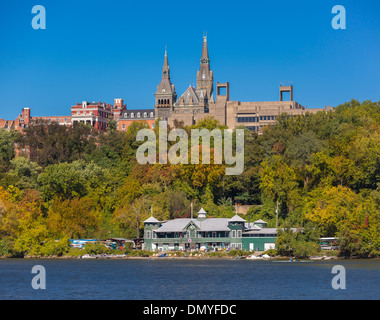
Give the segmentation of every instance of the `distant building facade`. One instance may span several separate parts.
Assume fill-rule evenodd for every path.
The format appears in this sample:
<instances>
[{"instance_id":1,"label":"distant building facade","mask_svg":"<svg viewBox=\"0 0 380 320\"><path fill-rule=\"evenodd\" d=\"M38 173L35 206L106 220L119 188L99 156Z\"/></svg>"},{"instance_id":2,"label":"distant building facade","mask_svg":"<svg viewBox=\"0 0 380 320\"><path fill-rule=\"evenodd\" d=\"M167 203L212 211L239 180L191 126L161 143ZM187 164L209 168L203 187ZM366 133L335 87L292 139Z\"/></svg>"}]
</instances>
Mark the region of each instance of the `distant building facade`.
<instances>
[{"instance_id":1,"label":"distant building facade","mask_svg":"<svg viewBox=\"0 0 380 320\"><path fill-rule=\"evenodd\" d=\"M71 126L71 116L57 116L45 117L47 116L41 117L31 117L31 108L23 108L21 112L18 117L14 120L8 120L0 119L0 128L11 130L21 131L30 125L39 121L44 121L48 123L56 122L61 125Z\"/></svg>"},{"instance_id":2,"label":"distant building facade","mask_svg":"<svg viewBox=\"0 0 380 320\"><path fill-rule=\"evenodd\" d=\"M183 125L188 126L193 125L207 117L212 117L219 121L219 123L228 126L231 130L239 126L244 126L253 131L261 132L263 127L275 123L276 119L280 114L285 113L292 115L301 115L307 112L315 113L326 109L308 109L294 101L293 89L292 85L280 86L279 93L280 97L278 101L250 102L230 101L230 89L229 82L222 83L216 82L216 98L214 101L214 76L210 66L210 61L207 42L207 37L203 37L203 44L199 70L197 71L196 82L196 88L190 85L182 95L177 99L174 85L171 81L167 51L165 54L161 81L157 88L155 95L155 103L156 117L161 119L167 121L170 126L174 126L175 122L183 122ZM284 93L289 93L290 97L290 101L283 101Z\"/></svg>"},{"instance_id":3,"label":"distant building facade","mask_svg":"<svg viewBox=\"0 0 380 320\"><path fill-rule=\"evenodd\" d=\"M97 130L103 131L107 129L110 120L116 121L118 130L123 131L127 130L130 124L136 121L145 122L150 128L154 128L155 118L155 109L149 109L129 110L128 111L123 99L115 99L113 105L102 102L90 102L84 101L71 107L71 115L62 116L38 117L31 117L31 108L23 108L21 114L14 120L8 120L0 119L0 128L11 130L21 131L30 125L39 121L43 121L47 123L57 123L61 125L70 126L76 123L81 123L89 125L93 127Z\"/></svg>"},{"instance_id":4,"label":"distant building facade","mask_svg":"<svg viewBox=\"0 0 380 320\"><path fill-rule=\"evenodd\" d=\"M154 128L155 120L155 110L153 109L137 109L129 110L125 109L121 114L119 119L118 120L118 129L121 131L126 131L131 124L137 121L143 122L147 124L151 130L152 129Z\"/></svg>"},{"instance_id":5,"label":"distant building facade","mask_svg":"<svg viewBox=\"0 0 380 320\"><path fill-rule=\"evenodd\" d=\"M234 249L252 251L264 251L274 248L277 235L277 230L274 228L267 228L267 224L264 220L259 220L253 223L247 223L244 219L237 215L231 218L207 218L205 210L201 209L197 218L193 219L187 218L183 218L165 221L160 221L152 216L144 221L144 245L146 250L155 251L210 250L232 250Z\"/></svg>"},{"instance_id":6,"label":"distant building facade","mask_svg":"<svg viewBox=\"0 0 380 320\"><path fill-rule=\"evenodd\" d=\"M204 35L199 69L196 74L196 88L191 85L178 97L174 85L171 80L169 63L167 51L165 49L164 61L162 69L161 80L156 89L154 108L129 110L128 111L123 99L114 99L114 105L103 102L90 102L84 101L72 106L70 116L32 117L30 108L24 108L21 115L16 120L8 120L0 119L0 128L22 130L38 119L50 122L57 122L62 125L71 125L77 123L84 123L92 126L98 130L106 130L109 122L112 119L118 122L117 128L121 131L126 130L134 121L144 121L150 128L154 128L154 122L159 118L168 122L169 126L174 127L176 122L188 126L194 125L206 117L213 117L221 123L231 129L242 126L261 134L263 127L274 124L279 115L285 113L289 115L302 115L307 112L316 113L327 108L308 109L294 100L294 90L292 85L279 85L279 101L240 102L242 101L230 101L230 82L216 83L214 88L214 75L211 67L207 39ZM285 102L284 93L289 94L289 100Z\"/></svg>"},{"instance_id":7,"label":"distant building facade","mask_svg":"<svg viewBox=\"0 0 380 320\"><path fill-rule=\"evenodd\" d=\"M90 125L98 130L106 130L108 126L110 120L114 120L118 121L122 112L127 108L123 103L123 99L115 99L115 105L99 102L98 103L92 102L92 103L84 101L80 104L78 103L71 107L71 118L73 124L78 123L82 123Z\"/></svg>"}]
</instances>

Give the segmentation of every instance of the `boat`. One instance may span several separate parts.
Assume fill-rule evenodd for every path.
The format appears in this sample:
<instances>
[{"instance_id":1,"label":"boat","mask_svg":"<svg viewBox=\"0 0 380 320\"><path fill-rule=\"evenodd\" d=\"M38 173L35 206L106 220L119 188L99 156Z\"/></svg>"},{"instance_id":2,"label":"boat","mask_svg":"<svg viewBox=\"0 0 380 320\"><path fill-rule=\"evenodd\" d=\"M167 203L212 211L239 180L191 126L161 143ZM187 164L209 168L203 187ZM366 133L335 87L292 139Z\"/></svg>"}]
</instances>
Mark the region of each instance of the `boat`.
<instances>
[{"instance_id":1,"label":"boat","mask_svg":"<svg viewBox=\"0 0 380 320\"><path fill-rule=\"evenodd\" d=\"M251 260L256 259L254 260L259 259L265 259L263 257L257 256L256 256L252 254L253 255L247 256L247 259L253 259Z\"/></svg>"},{"instance_id":2,"label":"boat","mask_svg":"<svg viewBox=\"0 0 380 320\"><path fill-rule=\"evenodd\" d=\"M247 256L247 259L263 259L265 260L270 259L270 256L266 254L257 256L253 254L249 256Z\"/></svg>"},{"instance_id":3,"label":"boat","mask_svg":"<svg viewBox=\"0 0 380 320\"><path fill-rule=\"evenodd\" d=\"M86 254L80 257L83 259L96 259L99 257L95 255Z\"/></svg>"}]
</instances>

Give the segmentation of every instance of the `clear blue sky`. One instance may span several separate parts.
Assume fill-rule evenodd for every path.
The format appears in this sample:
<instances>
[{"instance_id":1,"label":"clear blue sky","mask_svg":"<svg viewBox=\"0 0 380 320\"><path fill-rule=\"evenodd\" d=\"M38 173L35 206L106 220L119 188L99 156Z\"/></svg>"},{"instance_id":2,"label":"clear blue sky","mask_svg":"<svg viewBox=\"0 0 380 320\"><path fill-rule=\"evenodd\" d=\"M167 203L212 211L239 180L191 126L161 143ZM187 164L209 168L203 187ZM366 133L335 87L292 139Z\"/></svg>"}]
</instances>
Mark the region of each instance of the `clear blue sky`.
<instances>
[{"instance_id":1,"label":"clear blue sky","mask_svg":"<svg viewBox=\"0 0 380 320\"><path fill-rule=\"evenodd\" d=\"M222 82L229 81L231 100L248 101L278 100L278 86L281 81L291 81L294 86L295 101L310 107L334 106L352 99L380 101L380 1L335 0L241 1L162 1L36 0L2 0L0 26L0 118L15 119L23 107L32 107L32 116L70 115L70 106L83 100L113 103L113 98L123 98L129 108L154 108L154 93L160 80L165 47L167 45L172 81L175 85L178 97L191 84L195 85L201 54L203 32L207 31L211 64L215 81ZM331 25L333 5L345 5L347 17L347 30L334 30ZM31 25L33 15L30 11L34 5L43 5L46 9L46 30L34 30Z\"/></svg>"}]
</instances>

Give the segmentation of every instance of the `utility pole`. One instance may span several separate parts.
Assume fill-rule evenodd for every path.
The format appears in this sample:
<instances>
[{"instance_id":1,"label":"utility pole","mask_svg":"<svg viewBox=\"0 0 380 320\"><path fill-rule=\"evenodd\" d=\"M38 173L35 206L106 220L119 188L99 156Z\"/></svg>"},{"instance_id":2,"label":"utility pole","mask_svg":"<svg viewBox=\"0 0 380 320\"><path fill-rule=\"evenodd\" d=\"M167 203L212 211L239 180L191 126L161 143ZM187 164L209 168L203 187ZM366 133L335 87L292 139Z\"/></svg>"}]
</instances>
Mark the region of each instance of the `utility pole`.
<instances>
[{"instance_id":1,"label":"utility pole","mask_svg":"<svg viewBox=\"0 0 380 320\"><path fill-rule=\"evenodd\" d=\"M276 217L276 230L278 227L278 208L279 202L277 199Z\"/></svg>"}]
</instances>

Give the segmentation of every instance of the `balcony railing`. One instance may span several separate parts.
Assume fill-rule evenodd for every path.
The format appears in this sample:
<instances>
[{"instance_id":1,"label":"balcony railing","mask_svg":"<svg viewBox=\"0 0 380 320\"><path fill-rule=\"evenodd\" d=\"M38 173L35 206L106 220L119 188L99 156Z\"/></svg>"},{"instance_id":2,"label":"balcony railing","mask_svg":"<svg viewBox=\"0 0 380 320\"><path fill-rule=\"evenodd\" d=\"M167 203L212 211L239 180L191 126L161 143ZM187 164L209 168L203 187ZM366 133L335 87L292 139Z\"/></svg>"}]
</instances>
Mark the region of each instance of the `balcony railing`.
<instances>
[{"instance_id":1,"label":"balcony railing","mask_svg":"<svg viewBox=\"0 0 380 320\"><path fill-rule=\"evenodd\" d=\"M218 237L209 237L205 238L191 238L191 243L209 243L226 242L230 243L231 242L239 242L240 238L219 237ZM158 238L145 239L145 240L149 240L156 243L181 243L181 244L185 243L189 243L189 238L160 238L156 237Z\"/></svg>"}]
</instances>

